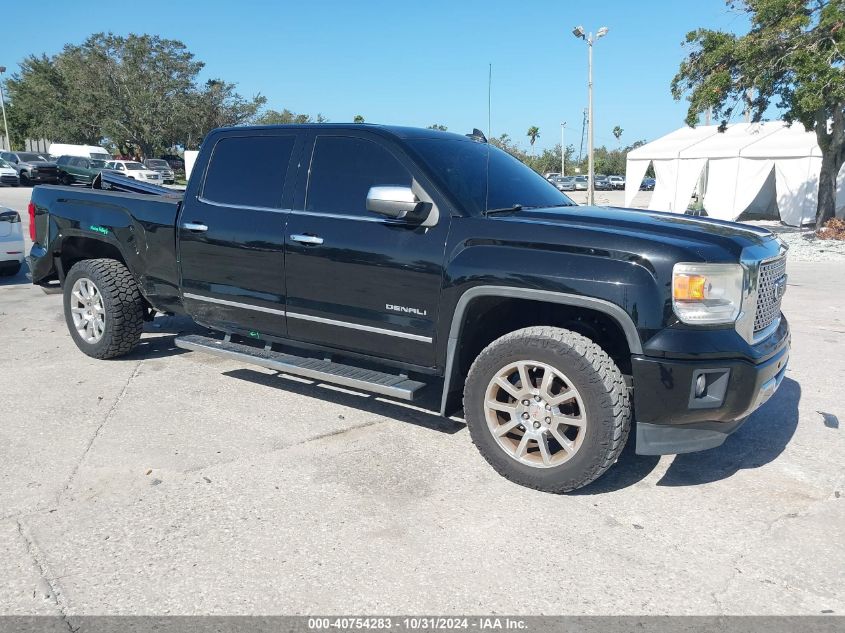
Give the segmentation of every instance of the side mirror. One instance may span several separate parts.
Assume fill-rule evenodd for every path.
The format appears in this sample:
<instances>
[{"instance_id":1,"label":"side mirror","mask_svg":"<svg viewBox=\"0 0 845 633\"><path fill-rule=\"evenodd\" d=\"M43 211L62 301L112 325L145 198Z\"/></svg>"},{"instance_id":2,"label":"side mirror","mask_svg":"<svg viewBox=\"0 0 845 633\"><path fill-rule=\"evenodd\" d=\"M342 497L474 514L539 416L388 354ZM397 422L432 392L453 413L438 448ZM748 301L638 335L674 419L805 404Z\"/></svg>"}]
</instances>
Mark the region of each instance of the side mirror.
<instances>
[{"instance_id":1,"label":"side mirror","mask_svg":"<svg viewBox=\"0 0 845 633\"><path fill-rule=\"evenodd\" d=\"M397 219L405 219L420 222L424 221L430 209L430 204L418 200L410 187L398 186L375 186L370 188L367 196L366 207L368 211Z\"/></svg>"}]
</instances>

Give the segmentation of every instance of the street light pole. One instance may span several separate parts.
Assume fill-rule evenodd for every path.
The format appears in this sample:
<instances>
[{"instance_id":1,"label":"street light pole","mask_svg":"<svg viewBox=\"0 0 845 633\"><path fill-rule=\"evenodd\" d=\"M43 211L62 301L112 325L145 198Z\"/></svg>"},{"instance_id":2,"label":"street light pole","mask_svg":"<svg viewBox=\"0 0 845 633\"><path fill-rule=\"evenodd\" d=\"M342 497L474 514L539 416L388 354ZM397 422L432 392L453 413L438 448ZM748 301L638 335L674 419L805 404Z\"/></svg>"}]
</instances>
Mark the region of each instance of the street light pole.
<instances>
[{"instance_id":1,"label":"street light pole","mask_svg":"<svg viewBox=\"0 0 845 633\"><path fill-rule=\"evenodd\" d=\"M561 177L565 176L565 132L566 122L562 122L561 125Z\"/></svg>"},{"instance_id":2,"label":"street light pole","mask_svg":"<svg viewBox=\"0 0 845 633\"><path fill-rule=\"evenodd\" d=\"M593 112L593 85L592 74L593 38L591 32L587 40L588 46L588 180L587 203L590 207L594 205L594 135Z\"/></svg>"},{"instance_id":3,"label":"street light pole","mask_svg":"<svg viewBox=\"0 0 845 633\"><path fill-rule=\"evenodd\" d=\"M593 206L595 201L594 190L594 125L593 102L593 81L592 77L593 65L593 42L608 34L608 27L603 27L599 28L594 39L593 33L586 34L583 26L579 26L572 30L574 36L585 41L588 46L588 177L587 204Z\"/></svg>"},{"instance_id":4,"label":"street light pole","mask_svg":"<svg viewBox=\"0 0 845 633\"><path fill-rule=\"evenodd\" d=\"M2 77L0 77L0 108L2 108L2 114L3 118L4 130L6 141L8 145L7 149L10 150L12 149L11 140L11 136L9 130L6 116L5 105L5 101L3 93L2 83ZM6 71L6 66L0 66L0 76Z\"/></svg>"}]
</instances>

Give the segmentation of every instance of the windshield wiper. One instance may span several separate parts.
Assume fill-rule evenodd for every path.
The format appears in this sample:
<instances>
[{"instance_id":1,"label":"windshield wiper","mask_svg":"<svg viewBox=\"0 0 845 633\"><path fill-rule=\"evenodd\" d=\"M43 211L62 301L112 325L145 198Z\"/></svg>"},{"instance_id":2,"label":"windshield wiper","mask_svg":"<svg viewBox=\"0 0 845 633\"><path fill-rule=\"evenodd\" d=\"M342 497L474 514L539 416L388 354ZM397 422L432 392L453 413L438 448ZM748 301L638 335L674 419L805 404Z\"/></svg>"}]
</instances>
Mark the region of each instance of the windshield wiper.
<instances>
[{"instance_id":1,"label":"windshield wiper","mask_svg":"<svg viewBox=\"0 0 845 633\"><path fill-rule=\"evenodd\" d=\"M516 212L525 209L537 208L532 206L524 206L518 203L508 207L496 208L487 210L486 215L496 214L503 213Z\"/></svg>"}]
</instances>

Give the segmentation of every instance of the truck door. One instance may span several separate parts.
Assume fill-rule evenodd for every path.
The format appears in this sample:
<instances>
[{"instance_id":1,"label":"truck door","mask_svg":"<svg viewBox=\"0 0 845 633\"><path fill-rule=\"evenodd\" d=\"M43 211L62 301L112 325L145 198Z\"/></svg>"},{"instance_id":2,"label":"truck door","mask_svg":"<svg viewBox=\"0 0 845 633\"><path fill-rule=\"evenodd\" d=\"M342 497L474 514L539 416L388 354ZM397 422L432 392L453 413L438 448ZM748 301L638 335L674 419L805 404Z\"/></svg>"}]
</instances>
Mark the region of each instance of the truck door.
<instances>
[{"instance_id":1,"label":"truck door","mask_svg":"<svg viewBox=\"0 0 845 633\"><path fill-rule=\"evenodd\" d=\"M285 336L285 223L293 187L287 188L286 183L295 181L302 134L289 130L266 130L259 132L231 132L205 139L213 144L205 173L193 173L199 182L190 186L177 222L183 301L188 313L199 323L229 332L235 332L258 338L264 335Z\"/></svg>"},{"instance_id":2,"label":"truck door","mask_svg":"<svg viewBox=\"0 0 845 633\"><path fill-rule=\"evenodd\" d=\"M298 340L422 366L435 365L434 338L445 245L451 219L445 203L440 201L437 225L427 227L367 212L366 199L370 187L379 185L420 186L435 202L437 193L410 159L398 148L372 133L326 130L308 143L302 163L311 165L307 175L303 172L294 210L289 214L286 265L289 337Z\"/></svg>"}]
</instances>

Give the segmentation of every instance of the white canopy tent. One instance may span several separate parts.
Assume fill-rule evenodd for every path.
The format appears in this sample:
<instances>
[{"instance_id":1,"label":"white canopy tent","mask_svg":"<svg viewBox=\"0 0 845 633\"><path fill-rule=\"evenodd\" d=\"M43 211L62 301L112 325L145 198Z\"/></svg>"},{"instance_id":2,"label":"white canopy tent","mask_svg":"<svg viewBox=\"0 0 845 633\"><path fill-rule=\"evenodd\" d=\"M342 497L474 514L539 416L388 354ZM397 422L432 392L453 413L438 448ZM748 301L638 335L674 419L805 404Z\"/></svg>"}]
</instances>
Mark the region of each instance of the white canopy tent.
<instances>
[{"instance_id":1,"label":"white canopy tent","mask_svg":"<svg viewBox=\"0 0 845 633\"><path fill-rule=\"evenodd\" d=\"M686 211L691 196L700 182L704 183L704 208L709 216L733 221L746 212L759 212L795 226L813 222L815 218L821 157L814 132L806 132L799 123L789 127L782 121L753 124L733 124L720 133L717 126L684 127L628 153L625 204L630 206L649 164L654 164L656 184L649 209L682 213ZM845 212L845 169L839 175L837 205L839 212Z\"/></svg>"}]
</instances>

